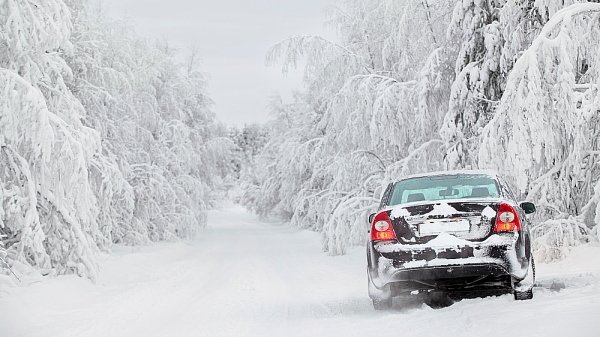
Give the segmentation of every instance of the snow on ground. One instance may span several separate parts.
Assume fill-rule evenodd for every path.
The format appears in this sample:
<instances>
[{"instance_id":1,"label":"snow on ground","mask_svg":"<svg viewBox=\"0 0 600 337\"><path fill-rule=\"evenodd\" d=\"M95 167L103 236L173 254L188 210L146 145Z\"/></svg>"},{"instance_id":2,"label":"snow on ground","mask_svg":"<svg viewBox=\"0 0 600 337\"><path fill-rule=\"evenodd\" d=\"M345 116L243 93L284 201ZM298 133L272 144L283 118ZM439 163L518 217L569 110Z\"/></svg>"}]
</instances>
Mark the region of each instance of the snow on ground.
<instances>
[{"instance_id":1,"label":"snow on ground","mask_svg":"<svg viewBox=\"0 0 600 337\"><path fill-rule=\"evenodd\" d=\"M538 266L539 280L543 288L538 288L533 301L515 302L510 295L492 298L464 300L446 308L434 310L417 301L397 303L392 311L375 313L366 292L366 277L364 248L355 248L347 256L331 257L320 252L320 239L317 234L299 231L275 224L261 222L241 208L235 207L210 213L208 230L198 241L184 243L159 244L151 247L117 247L111 255L104 257L99 279L96 284L73 276L44 279L4 290L0 294L0 337L64 337L241 336L545 336L600 336L600 330L596 321L600 313L600 247L585 246L575 251L568 259L557 264ZM556 291L549 288L561 288L561 282L567 287Z\"/></svg>"}]
</instances>

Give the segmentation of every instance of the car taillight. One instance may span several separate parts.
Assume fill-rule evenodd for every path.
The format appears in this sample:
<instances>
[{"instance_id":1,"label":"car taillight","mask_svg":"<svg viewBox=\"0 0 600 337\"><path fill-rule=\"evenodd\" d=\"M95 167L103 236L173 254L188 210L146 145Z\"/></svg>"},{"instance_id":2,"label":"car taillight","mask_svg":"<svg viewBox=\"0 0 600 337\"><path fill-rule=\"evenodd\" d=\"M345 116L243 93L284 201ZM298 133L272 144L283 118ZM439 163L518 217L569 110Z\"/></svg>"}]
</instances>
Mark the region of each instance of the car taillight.
<instances>
[{"instance_id":1,"label":"car taillight","mask_svg":"<svg viewBox=\"0 0 600 337\"><path fill-rule=\"evenodd\" d=\"M380 213L375 216L372 224L371 235L371 240L375 241L396 240L396 235L393 229L391 221L386 211Z\"/></svg>"},{"instance_id":2,"label":"car taillight","mask_svg":"<svg viewBox=\"0 0 600 337\"><path fill-rule=\"evenodd\" d=\"M513 207L508 204L504 203L499 206L496 218L494 229L494 233L506 232L521 231L521 223L517 213Z\"/></svg>"}]
</instances>

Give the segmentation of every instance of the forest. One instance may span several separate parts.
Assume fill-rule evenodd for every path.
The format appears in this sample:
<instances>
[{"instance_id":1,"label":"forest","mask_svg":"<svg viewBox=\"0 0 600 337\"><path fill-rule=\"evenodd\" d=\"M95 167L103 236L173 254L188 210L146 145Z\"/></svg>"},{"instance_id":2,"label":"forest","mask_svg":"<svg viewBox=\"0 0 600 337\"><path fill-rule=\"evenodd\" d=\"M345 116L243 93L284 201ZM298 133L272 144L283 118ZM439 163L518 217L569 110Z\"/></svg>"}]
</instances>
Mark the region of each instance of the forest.
<instances>
[{"instance_id":1,"label":"forest","mask_svg":"<svg viewBox=\"0 0 600 337\"><path fill-rule=\"evenodd\" d=\"M287 218L292 225L322 233L322 249L332 255L345 253L348 247L364 244L368 214L374 210L387 183L414 173L443 170L472 169L492 169L505 176L521 199L535 202L538 208L533 229L535 254L539 261L560 260L574 246L599 240L600 208L600 73L600 4L584 1L562 0L471 0L449 1L414 0L400 1L348 1L332 11L329 23L335 28L339 41L331 41L318 36L296 36L275 45L268 53L268 62L285 72L305 60L305 89L290 103L275 99L271 107L275 120L268 125L270 137L263 150L253 159L253 169L244 176L245 190L242 202L258 214Z\"/></svg>"},{"instance_id":2,"label":"forest","mask_svg":"<svg viewBox=\"0 0 600 337\"><path fill-rule=\"evenodd\" d=\"M0 6L0 229L3 270L9 265L16 273L32 267L45 274L76 274L94 279L98 270L98 253L109 251L114 244L139 245L158 241L192 237L206 225L206 209L217 200L214 191L231 166L229 158L234 149L226 128L217 121L211 109L211 99L207 96L205 75L197 68L198 57L192 53L185 63L178 61L168 44L150 44L137 37L129 26L98 14L93 4L82 1L46 0L42 1L2 0Z\"/></svg>"},{"instance_id":3,"label":"forest","mask_svg":"<svg viewBox=\"0 0 600 337\"><path fill-rule=\"evenodd\" d=\"M131 26L101 14L90 0L0 0L0 262L2 273L23 273L31 268L45 275L73 274L94 279L98 272L98 256L116 245L137 245L192 238L206 226L206 211L224 200L224 190L237 185L240 190L228 194L260 216L286 220L291 226L320 233L323 252L333 255L345 254L349 247L365 245L368 214L376 209L382 190L389 182L413 173L462 169L494 169L507 179L521 199L536 203L534 251L539 262L563 259L572 247L600 240L600 5L594 1L558 0L347 0L331 10L327 24L337 33L336 41L317 36L295 36L273 45L266 55L267 64L287 72L302 65L305 85L291 100L273 97L269 108L274 119L266 124L234 128L219 123L207 90L207 76L198 65L199 55L194 50L184 57L165 42L149 42L139 37Z\"/></svg>"}]
</instances>

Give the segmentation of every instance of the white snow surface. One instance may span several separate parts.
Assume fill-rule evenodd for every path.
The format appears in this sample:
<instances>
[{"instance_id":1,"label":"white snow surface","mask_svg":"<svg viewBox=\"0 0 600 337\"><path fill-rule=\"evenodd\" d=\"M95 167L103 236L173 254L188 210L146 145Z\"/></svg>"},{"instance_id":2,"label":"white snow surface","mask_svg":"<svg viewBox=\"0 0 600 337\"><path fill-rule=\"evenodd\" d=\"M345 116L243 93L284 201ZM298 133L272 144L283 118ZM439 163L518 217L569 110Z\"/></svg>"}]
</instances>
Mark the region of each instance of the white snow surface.
<instances>
[{"instance_id":1,"label":"white snow surface","mask_svg":"<svg viewBox=\"0 0 600 337\"><path fill-rule=\"evenodd\" d=\"M496 215L498 213L489 206L487 206L482 210L481 215L484 217L490 219L494 218Z\"/></svg>"},{"instance_id":2,"label":"white snow surface","mask_svg":"<svg viewBox=\"0 0 600 337\"><path fill-rule=\"evenodd\" d=\"M447 233L442 232L433 239L423 246L430 247L454 247L465 246L469 244L469 241L459 238L454 235Z\"/></svg>"},{"instance_id":3,"label":"white snow surface","mask_svg":"<svg viewBox=\"0 0 600 337\"><path fill-rule=\"evenodd\" d=\"M391 211L391 218L394 219L402 217L407 217L411 215L411 213L406 209L404 207L396 206Z\"/></svg>"},{"instance_id":4,"label":"white snow surface","mask_svg":"<svg viewBox=\"0 0 600 337\"><path fill-rule=\"evenodd\" d=\"M446 202L442 201L418 201L418 202L402 204L403 205L394 206L391 210L391 219L394 219L402 217L408 217L412 214L405 208L407 204L413 205L414 204L424 204L436 202L435 203L432 210L424 216L448 216L463 213L457 210Z\"/></svg>"},{"instance_id":5,"label":"white snow surface","mask_svg":"<svg viewBox=\"0 0 600 337\"><path fill-rule=\"evenodd\" d=\"M119 247L101 260L102 267L95 285L86 279L70 276L24 280L21 285L0 290L0 337L69 337L236 336L489 336L598 336L596 319L600 313L600 246L580 246L564 261L551 265L538 264L538 282L542 287L536 288L535 297L532 301L515 302L510 295L480 299L464 300L444 309L431 309L418 300L402 302L396 301L392 310L385 312L375 312L367 295L364 247L353 248L346 256L331 257L321 253L319 234L295 230L278 224L262 222L241 208L234 207L211 212L207 232L198 241L182 243L163 243L141 248ZM553 284L564 283L566 287L557 291L550 290Z\"/></svg>"},{"instance_id":6,"label":"white snow surface","mask_svg":"<svg viewBox=\"0 0 600 337\"><path fill-rule=\"evenodd\" d=\"M449 216L451 215L460 213L453 207L448 204L449 203L441 202L443 203L435 204L433 207L432 211L431 211L425 215L432 216L437 216L435 215L444 216Z\"/></svg>"}]
</instances>

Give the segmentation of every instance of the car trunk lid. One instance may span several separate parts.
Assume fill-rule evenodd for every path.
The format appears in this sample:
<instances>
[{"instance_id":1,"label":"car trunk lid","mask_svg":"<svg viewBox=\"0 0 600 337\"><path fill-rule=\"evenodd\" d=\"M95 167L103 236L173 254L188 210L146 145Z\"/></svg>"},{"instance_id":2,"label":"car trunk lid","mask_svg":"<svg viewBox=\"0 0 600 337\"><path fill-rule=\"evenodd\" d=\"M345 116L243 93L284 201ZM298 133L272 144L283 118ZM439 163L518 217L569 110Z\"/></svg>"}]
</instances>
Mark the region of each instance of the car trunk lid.
<instances>
[{"instance_id":1,"label":"car trunk lid","mask_svg":"<svg viewBox=\"0 0 600 337\"><path fill-rule=\"evenodd\" d=\"M395 231L400 241L405 244L424 244L442 234L449 234L465 240L479 241L488 237L491 233L500 202L496 200L461 200L453 201L435 202L415 205L397 206L390 210L390 216Z\"/></svg>"}]
</instances>

